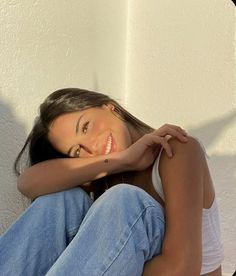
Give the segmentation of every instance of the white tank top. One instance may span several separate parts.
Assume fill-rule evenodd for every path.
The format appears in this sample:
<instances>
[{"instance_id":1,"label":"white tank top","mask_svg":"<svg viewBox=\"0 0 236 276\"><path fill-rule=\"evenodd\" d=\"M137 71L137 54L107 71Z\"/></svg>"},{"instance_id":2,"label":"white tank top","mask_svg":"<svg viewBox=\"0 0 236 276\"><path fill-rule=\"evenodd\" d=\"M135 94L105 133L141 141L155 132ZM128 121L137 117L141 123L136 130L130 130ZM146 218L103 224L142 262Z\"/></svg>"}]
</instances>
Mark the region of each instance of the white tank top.
<instances>
[{"instance_id":1,"label":"white tank top","mask_svg":"<svg viewBox=\"0 0 236 276\"><path fill-rule=\"evenodd\" d=\"M208 209L203 208L202 217L202 260L201 275L211 272L217 269L221 264L224 258L223 247L221 242L220 231L219 214L216 199L215 197L212 206ZM163 147L159 154L154 163L152 170L152 179L153 185L156 191L163 200L164 202L164 196L161 179L159 173L159 162L161 154ZM204 147L203 148L206 154Z\"/></svg>"}]
</instances>

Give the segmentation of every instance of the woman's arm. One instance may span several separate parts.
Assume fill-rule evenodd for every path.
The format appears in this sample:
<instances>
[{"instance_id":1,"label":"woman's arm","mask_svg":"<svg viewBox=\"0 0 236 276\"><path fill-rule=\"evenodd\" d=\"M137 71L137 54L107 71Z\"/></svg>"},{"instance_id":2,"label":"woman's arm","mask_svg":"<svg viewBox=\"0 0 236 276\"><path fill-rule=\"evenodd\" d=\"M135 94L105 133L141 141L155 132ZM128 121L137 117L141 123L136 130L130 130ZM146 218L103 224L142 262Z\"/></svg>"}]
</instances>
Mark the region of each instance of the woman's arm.
<instances>
[{"instance_id":1,"label":"woman's arm","mask_svg":"<svg viewBox=\"0 0 236 276\"><path fill-rule=\"evenodd\" d=\"M105 176L109 174L119 173L119 172L128 170L129 167L123 162L122 155L117 152L105 156L103 155L86 158L64 158L45 161L37 164L27 169L18 177L17 186L19 191L30 199L34 199L39 196L42 195L60 191L78 186ZM109 162L104 161L109 159Z\"/></svg>"},{"instance_id":2,"label":"woman's arm","mask_svg":"<svg viewBox=\"0 0 236 276\"><path fill-rule=\"evenodd\" d=\"M38 196L71 188L97 179L108 175L126 171L139 170L143 170L151 165L155 159L157 154L162 146L170 156L171 150L165 135L170 135L177 138L183 142L187 141L183 138L187 135L180 127L169 125L165 125L152 133L146 134L124 151L111 153L110 154L84 158L67 158L50 160L39 163L27 169L23 174L19 176L17 184L18 190L27 197L34 199Z\"/></svg>"},{"instance_id":3,"label":"woman's arm","mask_svg":"<svg viewBox=\"0 0 236 276\"><path fill-rule=\"evenodd\" d=\"M171 275L177 276L179 275L183 276L187 275L196 276L200 276L201 264L202 243L201 230L202 221L203 193L204 167L206 164L204 153L199 143L194 138L189 137L188 141L184 146L176 140L169 141L175 156L169 160L164 152L161 157L159 170L162 181L165 198L166 208L166 231L162 249L162 254L155 257L145 265L143 276L160 275L164 276Z\"/></svg>"}]
</instances>

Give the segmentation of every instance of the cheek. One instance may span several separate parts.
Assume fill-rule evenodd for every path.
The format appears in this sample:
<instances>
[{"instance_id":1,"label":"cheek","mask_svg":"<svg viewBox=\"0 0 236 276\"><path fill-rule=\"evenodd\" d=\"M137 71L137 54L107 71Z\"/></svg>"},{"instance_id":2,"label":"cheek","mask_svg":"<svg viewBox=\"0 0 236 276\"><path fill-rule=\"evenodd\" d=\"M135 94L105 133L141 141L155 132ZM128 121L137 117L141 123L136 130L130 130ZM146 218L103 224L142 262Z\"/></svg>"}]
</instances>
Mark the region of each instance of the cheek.
<instances>
[{"instance_id":1,"label":"cheek","mask_svg":"<svg viewBox=\"0 0 236 276\"><path fill-rule=\"evenodd\" d=\"M109 129L109 125L108 125L103 122L94 122L91 126L91 130L94 135L100 135L98 134L102 133L108 129Z\"/></svg>"},{"instance_id":2,"label":"cheek","mask_svg":"<svg viewBox=\"0 0 236 276\"><path fill-rule=\"evenodd\" d=\"M124 150L129 147L132 143L131 137L127 129L125 128L120 128L120 130L115 133L114 134L114 138L116 142L117 146L117 150L119 151Z\"/></svg>"},{"instance_id":3,"label":"cheek","mask_svg":"<svg viewBox=\"0 0 236 276\"><path fill-rule=\"evenodd\" d=\"M91 127L92 132L97 135L97 134L101 134L107 131L108 132L113 129L119 129L119 124L118 126L117 122L110 118L106 115L98 115L96 120L92 120L92 124Z\"/></svg>"}]
</instances>

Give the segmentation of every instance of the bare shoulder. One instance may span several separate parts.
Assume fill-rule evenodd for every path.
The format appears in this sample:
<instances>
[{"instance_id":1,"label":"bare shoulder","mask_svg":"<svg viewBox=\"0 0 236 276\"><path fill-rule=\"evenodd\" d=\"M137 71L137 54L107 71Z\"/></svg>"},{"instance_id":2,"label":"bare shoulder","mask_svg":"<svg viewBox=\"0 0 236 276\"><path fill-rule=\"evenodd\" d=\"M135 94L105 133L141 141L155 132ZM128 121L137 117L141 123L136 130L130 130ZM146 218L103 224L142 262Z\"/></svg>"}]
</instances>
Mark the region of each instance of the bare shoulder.
<instances>
[{"instance_id":1,"label":"bare shoulder","mask_svg":"<svg viewBox=\"0 0 236 276\"><path fill-rule=\"evenodd\" d=\"M169 141L168 141L171 146L173 150L173 153L185 152L186 154L190 154L190 155L194 153L204 154L204 152L202 146L199 141L195 138L191 136L188 136L188 141L185 143L180 142L178 139L174 138L169 139Z\"/></svg>"},{"instance_id":2,"label":"bare shoulder","mask_svg":"<svg viewBox=\"0 0 236 276\"><path fill-rule=\"evenodd\" d=\"M165 152L162 152L160 159L159 170L160 176L162 180L163 188L165 196L168 202L168 197L172 201L174 197L178 194L182 197L185 193L187 197L191 194L195 195L194 194L197 190L201 189L201 185L198 184L203 182L205 170L207 165L204 151L199 141L192 136L188 136L188 140L186 143L182 143L176 139L170 139L169 142L173 153L173 157L169 158Z\"/></svg>"},{"instance_id":3,"label":"bare shoulder","mask_svg":"<svg viewBox=\"0 0 236 276\"><path fill-rule=\"evenodd\" d=\"M163 151L161 155L160 161L160 165L161 169L165 169L165 167L173 166L174 164L179 167L182 164L188 164L188 166L194 165L198 164L198 166L205 162L205 154L201 144L200 143L197 139L191 136L188 136L188 140L185 144L181 142L175 138L171 138L168 142L170 145L173 153L173 157L169 158L165 152Z\"/></svg>"}]
</instances>

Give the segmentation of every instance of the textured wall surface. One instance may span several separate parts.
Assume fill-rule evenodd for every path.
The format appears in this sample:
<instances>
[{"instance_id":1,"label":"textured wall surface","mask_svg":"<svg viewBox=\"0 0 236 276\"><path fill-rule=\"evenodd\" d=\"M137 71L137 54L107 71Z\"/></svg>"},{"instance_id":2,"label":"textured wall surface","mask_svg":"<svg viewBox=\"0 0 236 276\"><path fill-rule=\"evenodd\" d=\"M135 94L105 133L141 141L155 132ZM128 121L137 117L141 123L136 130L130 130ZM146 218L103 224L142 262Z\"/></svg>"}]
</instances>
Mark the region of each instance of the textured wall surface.
<instances>
[{"instance_id":1,"label":"textured wall surface","mask_svg":"<svg viewBox=\"0 0 236 276\"><path fill-rule=\"evenodd\" d=\"M17 191L15 178L12 172L12 164L31 127L39 105L46 95L60 87L81 87L97 90L111 95L126 106L136 115L153 126L157 127L165 123L179 124L203 141L210 157L209 164L215 184L220 211L222 238L225 249L225 259L222 267L225 275L232 273L235 268L236 250L236 216L235 212L236 184L236 103L235 76L235 9L232 2L227 0L212 1L208 0L184 0L180 2L176 0L151 0L147 2L138 0L124 1L91 1L46 1L6 0L0 2L0 66L1 70L0 81L0 175L0 233L4 232L16 219L28 205L29 201Z\"/></svg>"},{"instance_id":2,"label":"textured wall surface","mask_svg":"<svg viewBox=\"0 0 236 276\"><path fill-rule=\"evenodd\" d=\"M10 225L28 205L29 201L16 190L16 179L12 172L12 165L17 154L23 145L26 137L30 130L38 110L38 106L47 95L58 88L67 87L79 87L103 91L108 94L112 93L114 97L122 103L123 99L122 93L125 83L125 63L126 31L126 1L98 1L82 1L45 1L10 0L0 2L0 72L0 176L1 180L0 187L0 233L4 232Z\"/></svg>"}]
</instances>

